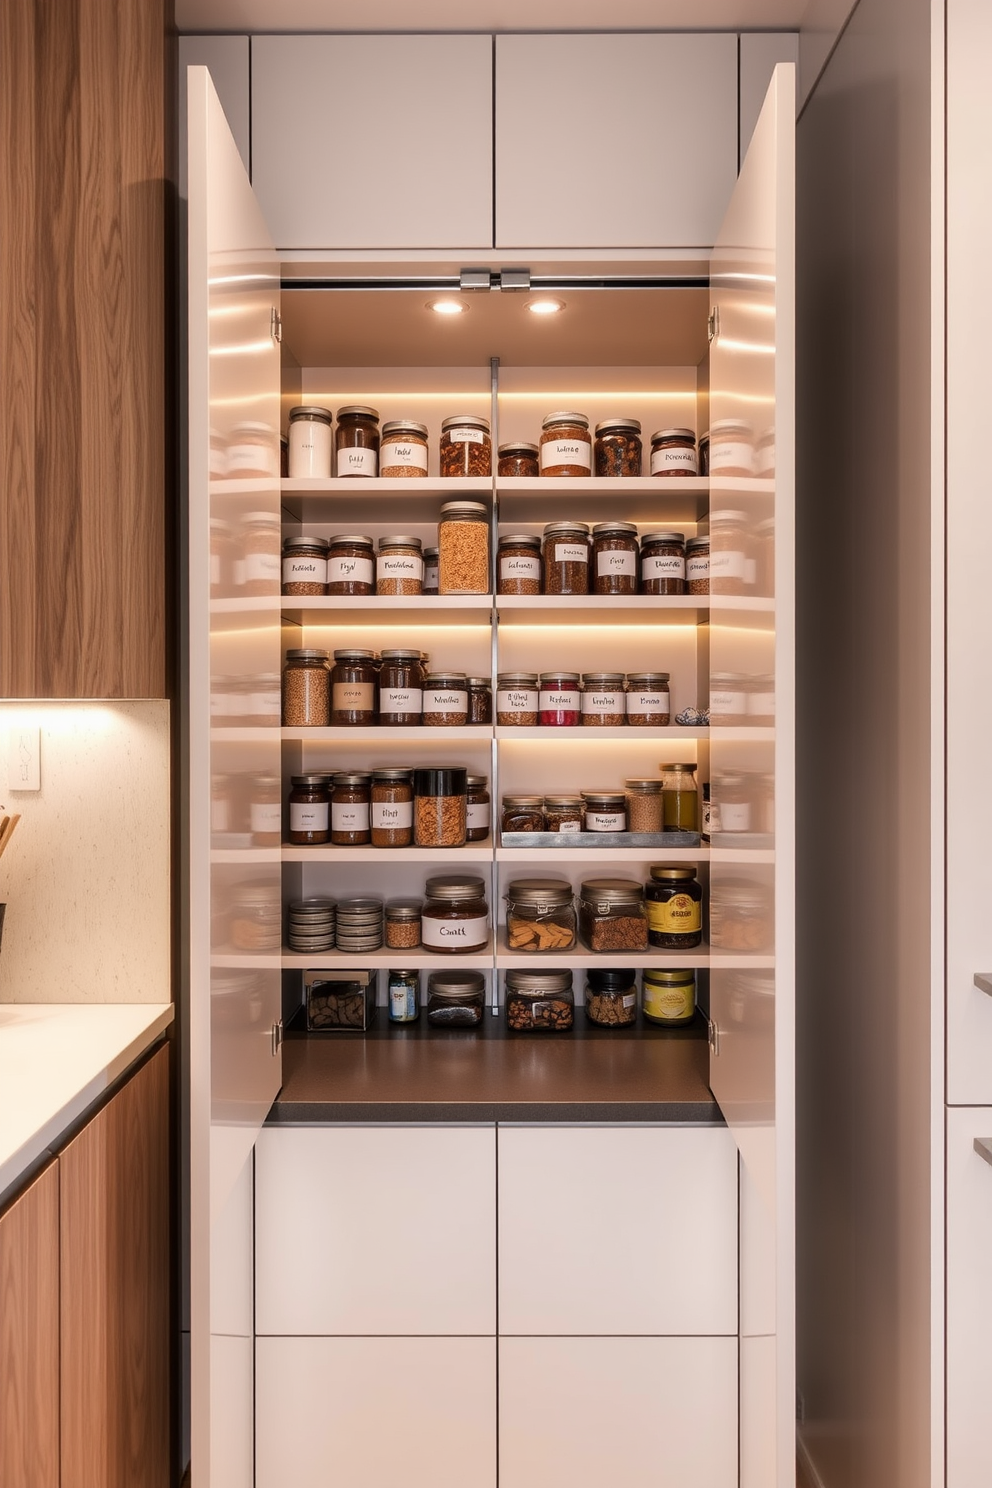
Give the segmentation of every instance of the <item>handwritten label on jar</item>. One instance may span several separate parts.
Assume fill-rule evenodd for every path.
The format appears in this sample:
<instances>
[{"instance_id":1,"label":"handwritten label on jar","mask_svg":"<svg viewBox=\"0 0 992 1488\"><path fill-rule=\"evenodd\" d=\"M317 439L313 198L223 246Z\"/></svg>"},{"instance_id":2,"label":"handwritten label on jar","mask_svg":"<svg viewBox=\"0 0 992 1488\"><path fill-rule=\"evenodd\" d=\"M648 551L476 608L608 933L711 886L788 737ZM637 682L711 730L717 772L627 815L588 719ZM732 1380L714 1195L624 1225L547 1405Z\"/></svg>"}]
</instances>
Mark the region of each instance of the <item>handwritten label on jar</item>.
<instances>
[{"instance_id":1,"label":"handwritten label on jar","mask_svg":"<svg viewBox=\"0 0 992 1488\"><path fill-rule=\"evenodd\" d=\"M513 689L506 689L497 691L497 712L502 713L532 713L538 709L539 694L537 690L532 691Z\"/></svg>"},{"instance_id":2,"label":"handwritten label on jar","mask_svg":"<svg viewBox=\"0 0 992 1488\"><path fill-rule=\"evenodd\" d=\"M710 575L710 563L708 554L699 555L694 554L686 559L686 579L688 583L701 582L708 582Z\"/></svg>"},{"instance_id":3,"label":"handwritten label on jar","mask_svg":"<svg viewBox=\"0 0 992 1488\"><path fill-rule=\"evenodd\" d=\"M426 476L427 470L427 451L425 446L414 443L402 442L388 442L381 445L380 454L380 466L384 469L391 467L410 467L421 469Z\"/></svg>"},{"instance_id":4,"label":"handwritten label on jar","mask_svg":"<svg viewBox=\"0 0 992 1488\"><path fill-rule=\"evenodd\" d=\"M541 566L539 556L517 556L501 557L500 562L500 577L505 580L528 579L539 581Z\"/></svg>"},{"instance_id":5,"label":"handwritten label on jar","mask_svg":"<svg viewBox=\"0 0 992 1488\"><path fill-rule=\"evenodd\" d=\"M483 443L485 436L481 429L466 427L453 427L443 432L443 439L450 443Z\"/></svg>"},{"instance_id":6,"label":"handwritten label on jar","mask_svg":"<svg viewBox=\"0 0 992 1488\"><path fill-rule=\"evenodd\" d=\"M710 451L710 473L716 474L729 469L745 471L748 475L752 472L754 459L752 447L747 443L729 441L716 443L711 442Z\"/></svg>"},{"instance_id":7,"label":"handwritten label on jar","mask_svg":"<svg viewBox=\"0 0 992 1488\"><path fill-rule=\"evenodd\" d=\"M418 689L393 689L385 688L380 691L380 714L391 715L395 714L420 715L422 711L422 691Z\"/></svg>"},{"instance_id":8,"label":"handwritten label on jar","mask_svg":"<svg viewBox=\"0 0 992 1488\"><path fill-rule=\"evenodd\" d=\"M423 582L425 589L436 590L439 584L439 564L437 560L429 560L425 562Z\"/></svg>"},{"instance_id":9,"label":"handwritten label on jar","mask_svg":"<svg viewBox=\"0 0 992 1488\"><path fill-rule=\"evenodd\" d=\"M363 583L372 584L374 573L373 559L365 557L330 557L327 561L327 583Z\"/></svg>"},{"instance_id":10,"label":"handwritten label on jar","mask_svg":"<svg viewBox=\"0 0 992 1488\"><path fill-rule=\"evenodd\" d=\"M585 827L587 831L614 832L622 832L626 830L626 817L624 811L608 812L586 810L585 815Z\"/></svg>"},{"instance_id":11,"label":"handwritten label on jar","mask_svg":"<svg viewBox=\"0 0 992 1488\"><path fill-rule=\"evenodd\" d=\"M246 554L243 563L243 583L258 582L256 581L278 583L280 578L281 566L279 557L275 554L257 553Z\"/></svg>"},{"instance_id":12,"label":"handwritten label on jar","mask_svg":"<svg viewBox=\"0 0 992 1488\"><path fill-rule=\"evenodd\" d=\"M327 563L325 558L303 557L286 557L282 563L282 579L284 584L294 582L326 583Z\"/></svg>"},{"instance_id":13,"label":"handwritten label on jar","mask_svg":"<svg viewBox=\"0 0 992 1488\"><path fill-rule=\"evenodd\" d=\"M435 919L425 915L422 921L422 942L425 947L434 948L453 948L483 945L488 941L489 925L488 916L473 917L457 920Z\"/></svg>"},{"instance_id":14,"label":"handwritten label on jar","mask_svg":"<svg viewBox=\"0 0 992 1488\"><path fill-rule=\"evenodd\" d=\"M563 691L542 689L539 694L539 707L541 711L552 710L570 710L575 711L580 697L576 691Z\"/></svg>"},{"instance_id":15,"label":"handwritten label on jar","mask_svg":"<svg viewBox=\"0 0 992 1488\"><path fill-rule=\"evenodd\" d=\"M584 693L582 697L582 705L581 710L583 714L602 715L623 714L625 697L623 691L611 692Z\"/></svg>"},{"instance_id":16,"label":"handwritten label on jar","mask_svg":"<svg viewBox=\"0 0 992 1488\"><path fill-rule=\"evenodd\" d=\"M724 832L747 832L751 830L751 804L747 802L729 803L723 800L720 804L720 829Z\"/></svg>"},{"instance_id":17,"label":"handwritten label on jar","mask_svg":"<svg viewBox=\"0 0 992 1488\"><path fill-rule=\"evenodd\" d=\"M252 803L250 807L250 829L253 834L272 833L280 833L282 824L282 813L281 804L277 803Z\"/></svg>"},{"instance_id":18,"label":"handwritten label on jar","mask_svg":"<svg viewBox=\"0 0 992 1488\"><path fill-rule=\"evenodd\" d=\"M554 556L556 563L584 563L588 562L589 550L585 544L555 543Z\"/></svg>"},{"instance_id":19,"label":"handwritten label on jar","mask_svg":"<svg viewBox=\"0 0 992 1488\"><path fill-rule=\"evenodd\" d=\"M670 712L670 693L632 691L627 694L626 714L636 716L659 713L663 714Z\"/></svg>"},{"instance_id":20,"label":"handwritten label on jar","mask_svg":"<svg viewBox=\"0 0 992 1488\"><path fill-rule=\"evenodd\" d=\"M688 475L695 475L697 471L696 454L694 450L686 447L675 446L653 450L651 456L651 474L655 475L663 471L676 470Z\"/></svg>"},{"instance_id":21,"label":"handwritten label on jar","mask_svg":"<svg viewBox=\"0 0 992 1488\"><path fill-rule=\"evenodd\" d=\"M467 808L466 822L468 830L480 830L489 828L491 811L489 803L468 803Z\"/></svg>"},{"instance_id":22,"label":"handwritten label on jar","mask_svg":"<svg viewBox=\"0 0 992 1488\"><path fill-rule=\"evenodd\" d=\"M371 825L373 829L393 829L408 828L413 825L413 801L400 803L374 802L371 807Z\"/></svg>"},{"instance_id":23,"label":"handwritten label on jar","mask_svg":"<svg viewBox=\"0 0 992 1488\"><path fill-rule=\"evenodd\" d=\"M370 824L370 808L368 802L356 803L331 804L331 824L333 832L368 832Z\"/></svg>"},{"instance_id":24,"label":"handwritten label on jar","mask_svg":"<svg viewBox=\"0 0 992 1488\"><path fill-rule=\"evenodd\" d=\"M542 469L566 465L578 466L591 471L591 443L574 440L556 440L542 444L540 451Z\"/></svg>"},{"instance_id":25,"label":"handwritten label on jar","mask_svg":"<svg viewBox=\"0 0 992 1488\"><path fill-rule=\"evenodd\" d=\"M351 447L337 450L337 473L339 477L356 476L375 477L377 472L377 455L375 450Z\"/></svg>"},{"instance_id":26,"label":"handwritten label on jar","mask_svg":"<svg viewBox=\"0 0 992 1488\"><path fill-rule=\"evenodd\" d=\"M725 690L712 691L710 698L710 710L711 716L718 717L744 715L747 709L747 698L745 693Z\"/></svg>"},{"instance_id":27,"label":"handwritten label on jar","mask_svg":"<svg viewBox=\"0 0 992 1488\"><path fill-rule=\"evenodd\" d=\"M738 550L712 548L710 559L710 573L713 581L746 581L747 563L746 555Z\"/></svg>"},{"instance_id":28,"label":"handwritten label on jar","mask_svg":"<svg viewBox=\"0 0 992 1488\"><path fill-rule=\"evenodd\" d=\"M602 551L597 556L597 576L620 575L636 576L637 568L637 554L632 551Z\"/></svg>"},{"instance_id":29,"label":"handwritten label on jar","mask_svg":"<svg viewBox=\"0 0 992 1488\"><path fill-rule=\"evenodd\" d=\"M423 574L423 561L420 557L413 555L380 555L378 560L379 570L379 578L387 580L422 580Z\"/></svg>"},{"instance_id":30,"label":"handwritten label on jar","mask_svg":"<svg viewBox=\"0 0 992 1488\"><path fill-rule=\"evenodd\" d=\"M684 579L686 571L685 559L678 555L648 555L642 558L641 570L642 580L647 581L660 578L669 578Z\"/></svg>"},{"instance_id":31,"label":"handwritten label on jar","mask_svg":"<svg viewBox=\"0 0 992 1488\"><path fill-rule=\"evenodd\" d=\"M689 934L701 931L702 925L702 910L701 901L695 900L688 894L676 893L666 902L648 901L646 908L649 929L656 932Z\"/></svg>"},{"instance_id":32,"label":"handwritten label on jar","mask_svg":"<svg viewBox=\"0 0 992 1488\"><path fill-rule=\"evenodd\" d=\"M372 712L374 704L374 683L335 683L332 687L332 709L336 712Z\"/></svg>"},{"instance_id":33,"label":"handwritten label on jar","mask_svg":"<svg viewBox=\"0 0 992 1488\"><path fill-rule=\"evenodd\" d=\"M459 714L467 712L468 706L468 692L446 689L426 689L423 693L423 710L425 714L437 713L448 714Z\"/></svg>"},{"instance_id":34,"label":"handwritten label on jar","mask_svg":"<svg viewBox=\"0 0 992 1488\"><path fill-rule=\"evenodd\" d=\"M290 831L295 832L324 832L328 830L330 817L329 803L290 803Z\"/></svg>"}]
</instances>

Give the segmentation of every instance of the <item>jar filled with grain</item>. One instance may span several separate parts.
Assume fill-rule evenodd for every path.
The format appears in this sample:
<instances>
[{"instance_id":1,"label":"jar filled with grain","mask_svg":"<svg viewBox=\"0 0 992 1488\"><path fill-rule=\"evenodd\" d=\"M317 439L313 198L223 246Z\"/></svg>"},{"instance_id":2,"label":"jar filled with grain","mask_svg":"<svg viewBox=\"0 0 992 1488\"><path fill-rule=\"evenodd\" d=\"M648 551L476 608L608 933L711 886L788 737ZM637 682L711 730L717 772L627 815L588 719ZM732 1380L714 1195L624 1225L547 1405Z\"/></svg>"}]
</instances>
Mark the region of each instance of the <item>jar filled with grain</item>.
<instances>
[{"instance_id":1,"label":"jar filled with grain","mask_svg":"<svg viewBox=\"0 0 992 1488\"><path fill-rule=\"evenodd\" d=\"M496 722L498 727L537 727L539 714L539 698L538 675L519 672L505 672L497 675Z\"/></svg>"},{"instance_id":2,"label":"jar filled with grain","mask_svg":"<svg viewBox=\"0 0 992 1488\"><path fill-rule=\"evenodd\" d=\"M710 680L709 713L711 727L740 727L748 725L748 678L741 673L712 673Z\"/></svg>"},{"instance_id":3,"label":"jar filled with grain","mask_svg":"<svg viewBox=\"0 0 992 1488\"><path fill-rule=\"evenodd\" d=\"M428 978L427 1003L427 1020L433 1026L440 1028L455 1028L476 1027L483 1022L486 984L483 972L466 971L458 974L432 972Z\"/></svg>"},{"instance_id":4,"label":"jar filled with grain","mask_svg":"<svg viewBox=\"0 0 992 1488\"><path fill-rule=\"evenodd\" d=\"M508 949L524 953L567 953L575 947L576 921L572 886L568 881L555 879L522 879L511 881L507 887L507 904L506 927Z\"/></svg>"},{"instance_id":5,"label":"jar filled with grain","mask_svg":"<svg viewBox=\"0 0 992 1488\"><path fill-rule=\"evenodd\" d=\"M671 531L657 531L644 534L641 545L641 593L659 596L680 595L685 592L685 542L683 533Z\"/></svg>"},{"instance_id":6,"label":"jar filled with grain","mask_svg":"<svg viewBox=\"0 0 992 1488\"><path fill-rule=\"evenodd\" d=\"M368 596L374 592L374 545L371 536L356 534L344 534L330 537L327 559L327 595Z\"/></svg>"},{"instance_id":7,"label":"jar filled with grain","mask_svg":"<svg viewBox=\"0 0 992 1488\"><path fill-rule=\"evenodd\" d=\"M670 686L670 674L659 672L635 672L627 675L626 712L628 726L643 727L666 727L670 725L671 713Z\"/></svg>"},{"instance_id":8,"label":"jar filled with grain","mask_svg":"<svg viewBox=\"0 0 992 1488\"><path fill-rule=\"evenodd\" d=\"M442 423L439 455L441 476L485 478L492 475L492 452L489 421L484 416L460 415L447 418Z\"/></svg>"},{"instance_id":9,"label":"jar filled with grain","mask_svg":"<svg viewBox=\"0 0 992 1488\"><path fill-rule=\"evenodd\" d=\"M291 777L291 791L289 797L289 840L291 844L308 846L326 844L330 839L330 793L327 776L315 773Z\"/></svg>"},{"instance_id":10,"label":"jar filled with grain","mask_svg":"<svg viewBox=\"0 0 992 1488\"><path fill-rule=\"evenodd\" d=\"M417 847L435 847L452 848L465 846L467 830L467 770L461 767L442 767L438 768L418 768L413 773L414 817L414 841Z\"/></svg>"},{"instance_id":11,"label":"jar filled with grain","mask_svg":"<svg viewBox=\"0 0 992 1488\"><path fill-rule=\"evenodd\" d=\"M286 538L283 543L282 574L282 592L284 596L306 597L323 596L326 592L328 541L321 537L296 536Z\"/></svg>"},{"instance_id":12,"label":"jar filled with grain","mask_svg":"<svg viewBox=\"0 0 992 1488\"><path fill-rule=\"evenodd\" d=\"M370 799L370 823L371 845L377 848L398 848L410 846L413 841L413 770L400 768L382 768L373 770Z\"/></svg>"},{"instance_id":13,"label":"jar filled with grain","mask_svg":"<svg viewBox=\"0 0 992 1488\"><path fill-rule=\"evenodd\" d=\"M692 477L698 473L695 432L686 428L672 428L657 431L651 438L651 475L655 477Z\"/></svg>"},{"instance_id":14,"label":"jar filled with grain","mask_svg":"<svg viewBox=\"0 0 992 1488\"><path fill-rule=\"evenodd\" d=\"M424 571L422 594L427 595L437 595L439 591L439 550L435 547L423 549Z\"/></svg>"},{"instance_id":15,"label":"jar filled with grain","mask_svg":"<svg viewBox=\"0 0 992 1488\"><path fill-rule=\"evenodd\" d=\"M590 476L592 468L592 441L589 430L589 420L584 414L571 412L553 412L543 419L540 446L541 475L545 477L575 477Z\"/></svg>"},{"instance_id":16,"label":"jar filled with grain","mask_svg":"<svg viewBox=\"0 0 992 1488\"><path fill-rule=\"evenodd\" d=\"M411 649L390 649L382 651L379 677L379 724L386 727L417 726L421 724L423 696L423 670L420 651Z\"/></svg>"},{"instance_id":17,"label":"jar filled with grain","mask_svg":"<svg viewBox=\"0 0 992 1488\"><path fill-rule=\"evenodd\" d=\"M552 794L544 797L544 830L555 833L572 834L582 832L584 824L585 804L581 795L571 794Z\"/></svg>"},{"instance_id":18,"label":"jar filled with grain","mask_svg":"<svg viewBox=\"0 0 992 1488\"><path fill-rule=\"evenodd\" d=\"M380 440L378 410L364 405L350 405L339 410L336 434L336 476L346 478L374 478L378 472L378 455Z\"/></svg>"},{"instance_id":19,"label":"jar filled with grain","mask_svg":"<svg viewBox=\"0 0 992 1488\"><path fill-rule=\"evenodd\" d=\"M550 1032L571 1030L574 1020L574 996L572 988L572 972L568 970L538 971L510 971L505 974L505 1015L508 1028L517 1032Z\"/></svg>"},{"instance_id":20,"label":"jar filled with grain","mask_svg":"<svg viewBox=\"0 0 992 1488\"><path fill-rule=\"evenodd\" d=\"M686 593L708 595L710 591L710 545L708 536L698 536L687 541L686 548Z\"/></svg>"},{"instance_id":21,"label":"jar filled with grain","mask_svg":"<svg viewBox=\"0 0 992 1488\"><path fill-rule=\"evenodd\" d=\"M333 415L331 410L321 406L297 406L290 409L288 441L288 476L293 479L327 479L332 475Z\"/></svg>"},{"instance_id":22,"label":"jar filled with grain","mask_svg":"<svg viewBox=\"0 0 992 1488\"><path fill-rule=\"evenodd\" d=\"M539 709L539 724L543 726L570 727L579 725L581 718L580 677L578 673L556 671L540 674Z\"/></svg>"},{"instance_id":23,"label":"jar filled with grain","mask_svg":"<svg viewBox=\"0 0 992 1488\"><path fill-rule=\"evenodd\" d=\"M468 723L468 681L464 673L429 673L424 679L422 724L427 727L462 727Z\"/></svg>"},{"instance_id":24,"label":"jar filled with grain","mask_svg":"<svg viewBox=\"0 0 992 1488\"><path fill-rule=\"evenodd\" d=\"M487 594L490 590L490 571L489 550L490 528L488 512L483 504L470 501L453 501L442 504L438 529L439 563L439 594Z\"/></svg>"},{"instance_id":25,"label":"jar filled with grain","mask_svg":"<svg viewBox=\"0 0 992 1488\"><path fill-rule=\"evenodd\" d=\"M593 592L602 595L634 595L638 589L638 538L636 525L624 522L604 522L593 526L591 563L593 579Z\"/></svg>"},{"instance_id":26,"label":"jar filled with grain","mask_svg":"<svg viewBox=\"0 0 992 1488\"><path fill-rule=\"evenodd\" d=\"M539 595L541 591L541 539L533 534L510 534L500 536L497 555L497 592L501 595Z\"/></svg>"},{"instance_id":27,"label":"jar filled with grain","mask_svg":"<svg viewBox=\"0 0 992 1488\"><path fill-rule=\"evenodd\" d=\"M280 847L282 840L282 780L280 776L266 774L253 777L249 787L248 818L253 848Z\"/></svg>"},{"instance_id":28,"label":"jar filled with grain","mask_svg":"<svg viewBox=\"0 0 992 1488\"><path fill-rule=\"evenodd\" d=\"M543 531L542 550L545 593L551 595L587 595L590 591L589 577L591 544L590 529L586 523L559 521L547 524Z\"/></svg>"},{"instance_id":29,"label":"jar filled with grain","mask_svg":"<svg viewBox=\"0 0 992 1488\"><path fill-rule=\"evenodd\" d=\"M312 648L299 648L287 650L283 679L282 721L285 727L322 727L330 724L331 674L328 666L329 656L328 651Z\"/></svg>"},{"instance_id":30,"label":"jar filled with grain","mask_svg":"<svg viewBox=\"0 0 992 1488\"><path fill-rule=\"evenodd\" d=\"M383 536L379 542L376 575L376 595L410 596L422 594L423 575L422 541L417 537L405 535Z\"/></svg>"},{"instance_id":31,"label":"jar filled with grain","mask_svg":"<svg viewBox=\"0 0 992 1488\"><path fill-rule=\"evenodd\" d=\"M527 833L540 832L545 829L544 798L538 795L521 794L503 795L501 814L501 833Z\"/></svg>"},{"instance_id":32,"label":"jar filled with grain","mask_svg":"<svg viewBox=\"0 0 992 1488\"><path fill-rule=\"evenodd\" d=\"M664 831L698 832L700 819L699 798L695 764L678 762L660 764L664 803Z\"/></svg>"},{"instance_id":33,"label":"jar filled with grain","mask_svg":"<svg viewBox=\"0 0 992 1488\"><path fill-rule=\"evenodd\" d=\"M640 951L647 948L647 930L642 885L634 880L606 878L596 878L581 883L579 901L579 930L586 947L593 952L626 951Z\"/></svg>"},{"instance_id":34,"label":"jar filled with grain","mask_svg":"<svg viewBox=\"0 0 992 1488\"><path fill-rule=\"evenodd\" d=\"M692 969L672 970L651 968L644 970L642 1008L645 1018L654 1023L667 1026L686 1026L695 1019L695 973Z\"/></svg>"},{"instance_id":35,"label":"jar filled with grain","mask_svg":"<svg viewBox=\"0 0 992 1488\"><path fill-rule=\"evenodd\" d=\"M754 473L754 429L748 422L734 420L722 420L712 425L709 434L708 474L713 477L751 478Z\"/></svg>"},{"instance_id":36,"label":"jar filled with grain","mask_svg":"<svg viewBox=\"0 0 992 1488\"><path fill-rule=\"evenodd\" d=\"M604 477L640 477L642 464L641 423L635 419L616 418L599 422L595 428L594 462L596 475Z\"/></svg>"},{"instance_id":37,"label":"jar filled with grain","mask_svg":"<svg viewBox=\"0 0 992 1488\"><path fill-rule=\"evenodd\" d=\"M379 474L381 478L425 478L428 473L428 430L425 424L407 420L393 420L382 424L381 441L379 453Z\"/></svg>"},{"instance_id":38,"label":"jar filled with grain","mask_svg":"<svg viewBox=\"0 0 992 1488\"><path fill-rule=\"evenodd\" d=\"M661 777L630 779L625 782L625 792L628 828L631 833L661 833L664 829L663 792Z\"/></svg>"},{"instance_id":39,"label":"jar filled with grain","mask_svg":"<svg viewBox=\"0 0 992 1488\"><path fill-rule=\"evenodd\" d=\"M650 869L650 880L645 889L649 944L660 949L685 950L699 946L702 939L702 887L697 879L695 865L653 865Z\"/></svg>"},{"instance_id":40,"label":"jar filled with grain","mask_svg":"<svg viewBox=\"0 0 992 1488\"><path fill-rule=\"evenodd\" d=\"M485 884L483 878L473 875L441 875L427 879L426 898L422 914L422 938L425 949L441 953L467 954L485 951L489 941L489 911L485 896Z\"/></svg>"},{"instance_id":41,"label":"jar filled with grain","mask_svg":"<svg viewBox=\"0 0 992 1488\"><path fill-rule=\"evenodd\" d=\"M248 513L243 517L242 552L239 571L241 577L240 592L245 597L268 597L279 593L281 578L281 527L277 513L257 511Z\"/></svg>"},{"instance_id":42,"label":"jar filled with grain","mask_svg":"<svg viewBox=\"0 0 992 1488\"><path fill-rule=\"evenodd\" d=\"M613 727L622 726L625 722L625 680L624 673L598 672L584 674L582 678L581 721L584 726Z\"/></svg>"},{"instance_id":43,"label":"jar filled with grain","mask_svg":"<svg viewBox=\"0 0 992 1488\"><path fill-rule=\"evenodd\" d=\"M491 799L488 787L488 777L484 775L468 774L467 780L466 841L472 843L486 841L489 837L491 821Z\"/></svg>"},{"instance_id":44,"label":"jar filled with grain","mask_svg":"<svg viewBox=\"0 0 992 1488\"><path fill-rule=\"evenodd\" d=\"M726 509L712 512L710 520L710 589L713 594L739 596L753 594L756 574L756 563L753 551L753 540L745 512Z\"/></svg>"},{"instance_id":45,"label":"jar filled with grain","mask_svg":"<svg viewBox=\"0 0 992 1488\"><path fill-rule=\"evenodd\" d=\"M502 477L523 478L536 478L540 471L538 445L526 442L500 444L498 451L498 475Z\"/></svg>"},{"instance_id":46,"label":"jar filled with grain","mask_svg":"<svg viewBox=\"0 0 992 1488\"><path fill-rule=\"evenodd\" d=\"M368 845L371 841L370 818L371 774L366 772L338 772L333 776L331 792L331 844L337 846L357 846Z\"/></svg>"},{"instance_id":47,"label":"jar filled with grain","mask_svg":"<svg viewBox=\"0 0 992 1488\"><path fill-rule=\"evenodd\" d=\"M468 724L473 725L491 725L493 721L493 704L490 678L468 676L467 680L468 690Z\"/></svg>"},{"instance_id":48,"label":"jar filled with grain","mask_svg":"<svg viewBox=\"0 0 992 1488\"><path fill-rule=\"evenodd\" d=\"M418 899L395 899L386 901L384 911L384 936L386 947L392 949L417 949L421 943L421 920L422 902Z\"/></svg>"},{"instance_id":49,"label":"jar filled with grain","mask_svg":"<svg viewBox=\"0 0 992 1488\"><path fill-rule=\"evenodd\" d=\"M633 970L619 969L590 969L586 974L585 1008L586 1016L591 1023L604 1027L621 1027L635 1024L637 1017L637 995L636 974Z\"/></svg>"},{"instance_id":50,"label":"jar filled with grain","mask_svg":"<svg viewBox=\"0 0 992 1488\"><path fill-rule=\"evenodd\" d=\"M604 791L582 791L584 806L584 820L583 824L585 832L622 833L627 831L626 806L626 798L622 792Z\"/></svg>"},{"instance_id":51,"label":"jar filled with grain","mask_svg":"<svg viewBox=\"0 0 992 1488\"><path fill-rule=\"evenodd\" d=\"M375 651L356 649L342 649L334 651L334 666L331 673L331 724L335 726L363 727L372 725L376 722L377 660Z\"/></svg>"}]
</instances>

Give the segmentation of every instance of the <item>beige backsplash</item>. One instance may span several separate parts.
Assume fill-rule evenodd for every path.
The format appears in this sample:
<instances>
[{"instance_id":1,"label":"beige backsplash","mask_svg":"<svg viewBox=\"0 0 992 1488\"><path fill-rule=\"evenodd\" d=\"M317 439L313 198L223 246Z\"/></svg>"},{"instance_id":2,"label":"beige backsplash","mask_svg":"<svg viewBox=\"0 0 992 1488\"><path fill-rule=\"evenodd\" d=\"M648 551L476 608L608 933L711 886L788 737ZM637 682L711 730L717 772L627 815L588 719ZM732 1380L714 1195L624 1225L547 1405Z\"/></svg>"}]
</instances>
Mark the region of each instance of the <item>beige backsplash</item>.
<instances>
[{"instance_id":1,"label":"beige backsplash","mask_svg":"<svg viewBox=\"0 0 992 1488\"><path fill-rule=\"evenodd\" d=\"M9 814L20 812L21 820L0 862L0 902L7 902L0 959L0 1002L165 1002L170 1000L170 781L169 704L158 700L121 703L0 703L0 800ZM7 733L16 724L41 729L41 791L34 793L9 791L7 777Z\"/></svg>"}]
</instances>

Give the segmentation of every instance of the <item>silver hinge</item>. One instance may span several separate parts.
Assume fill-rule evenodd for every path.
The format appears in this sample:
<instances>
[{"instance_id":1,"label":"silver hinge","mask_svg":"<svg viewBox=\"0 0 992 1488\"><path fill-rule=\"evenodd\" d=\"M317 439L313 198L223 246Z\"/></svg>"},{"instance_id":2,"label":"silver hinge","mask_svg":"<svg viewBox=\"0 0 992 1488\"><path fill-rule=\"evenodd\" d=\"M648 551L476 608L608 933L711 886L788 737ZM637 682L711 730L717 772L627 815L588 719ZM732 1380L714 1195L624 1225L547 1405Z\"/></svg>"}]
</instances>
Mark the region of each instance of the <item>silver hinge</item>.
<instances>
[{"instance_id":1,"label":"silver hinge","mask_svg":"<svg viewBox=\"0 0 992 1488\"><path fill-rule=\"evenodd\" d=\"M529 291L531 287L531 276L529 268L502 268L499 273L499 290L504 291Z\"/></svg>"},{"instance_id":2,"label":"silver hinge","mask_svg":"<svg viewBox=\"0 0 992 1488\"><path fill-rule=\"evenodd\" d=\"M708 339L711 344L717 339L720 333L720 320L718 307L713 307L708 318Z\"/></svg>"},{"instance_id":3,"label":"silver hinge","mask_svg":"<svg viewBox=\"0 0 992 1488\"><path fill-rule=\"evenodd\" d=\"M282 319L278 310L272 306L270 321L270 333L273 339L278 343L282 343Z\"/></svg>"},{"instance_id":4,"label":"silver hinge","mask_svg":"<svg viewBox=\"0 0 992 1488\"><path fill-rule=\"evenodd\" d=\"M489 291L492 287L492 274L488 268L462 268L459 275L459 286L461 291Z\"/></svg>"},{"instance_id":5,"label":"silver hinge","mask_svg":"<svg viewBox=\"0 0 992 1488\"><path fill-rule=\"evenodd\" d=\"M271 1052L273 1057L277 1056L284 1040L284 1028L282 1020L281 1020L271 1026Z\"/></svg>"},{"instance_id":6,"label":"silver hinge","mask_svg":"<svg viewBox=\"0 0 992 1488\"><path fill-rule=\"evenodd\" d=\"M708 1041L710 1049L714 1057L718 1057L720 1052L719 1047L720 1040L719 1035L719 1028L716 1022L711 1019L708 1023Z\"/></svg>"}]
</instances>

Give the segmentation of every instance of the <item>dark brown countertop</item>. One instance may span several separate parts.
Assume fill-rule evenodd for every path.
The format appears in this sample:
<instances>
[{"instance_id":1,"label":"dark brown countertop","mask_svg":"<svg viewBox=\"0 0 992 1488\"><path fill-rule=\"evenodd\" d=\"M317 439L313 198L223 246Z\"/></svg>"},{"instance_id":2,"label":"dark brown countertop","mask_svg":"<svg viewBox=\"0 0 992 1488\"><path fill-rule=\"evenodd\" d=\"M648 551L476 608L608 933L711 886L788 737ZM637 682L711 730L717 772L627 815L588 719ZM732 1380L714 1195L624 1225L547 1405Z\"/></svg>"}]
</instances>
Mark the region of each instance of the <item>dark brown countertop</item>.
<instances>
[{"instance_id":1,"label":"dark brown countertop","mask_svg":"<svg viewBox=\"0 0 992 1488\"><path fill-rule=\"evenodd\" d=\"M578 1027L566 1034L508 1035L502 1022L488 1016L480 1031L432 1030L424 1019L409 1028L381 1023L367 1034L288 1035L283 1050L283 1087L269 1115L268 1123L301 1124L408 1122L656 1122L722 1124L723 1118L708 1086L708 1049L703 1022L684 1030L661 1030L646 1025L627 1030Z\"/></svg>"}]
</instances>

